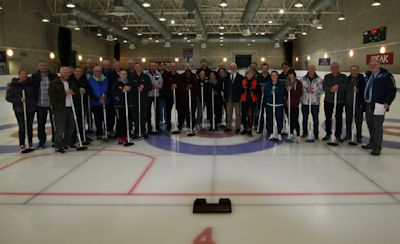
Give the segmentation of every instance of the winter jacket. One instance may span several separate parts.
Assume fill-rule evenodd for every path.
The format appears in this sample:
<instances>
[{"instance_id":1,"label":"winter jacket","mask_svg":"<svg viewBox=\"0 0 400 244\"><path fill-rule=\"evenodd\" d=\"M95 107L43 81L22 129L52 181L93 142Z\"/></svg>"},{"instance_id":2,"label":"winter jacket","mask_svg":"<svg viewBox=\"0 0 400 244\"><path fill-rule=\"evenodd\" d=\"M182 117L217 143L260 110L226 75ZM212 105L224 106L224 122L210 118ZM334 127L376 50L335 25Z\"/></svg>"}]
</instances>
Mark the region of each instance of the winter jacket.
<instances>
[{"instance_id":1,"label":"winter jacket","mask_svg":"<svg viewBox=\"0 0 400 244\"><path fill-rule=\"evenodd\" d=\"M347 76L343 74L339 73L339 74L335 76L331 73L325 76L323 83L323 88L325 92L325 98L324 102L333 103L334 103L334 93L329 90L335 85L339 85L339 88L337 92L337 103L342 105L345 101L346 92L347 88Z\"/></svg>"},{"instance_id":2,"label":"winter jacket","mask_svg":"<svg viewBox=\"0 0 400 244\"><path fill-rule=\"evenodd\" d=\"M143 85L144 88L142 92L140 92L141 98L140 96L141 102L141 106L143 105L148 96L149 91L153 90L152 89L152 84L149 76L143 72L139 75L138 75L134 72L129 75L128 79L132 84L132 94L136 105L137 104L139 100L138 97L139 92L138 91L140 86Z\"/></svg>"},{"instance_id":3,"label":"winter jacket","mask_svg":"<svg viewBox=\"0 0 400 244\"><path fill-rule=\"evenodd\" d=\"M231 73L227 74L227 79L225 80L224 89L224 98L226 102L229 102L229 98L231 97L231 101L234 103L236 103L240 101L241 96L243 92L243 89L242 82L244 78L241 74L237 73L233 82L231 82Z\"/></svg>"},{"instance_id":4,"label":"winter jacket","mask_svg":"<svg viewBox=\"0 0 400 244\"><path fill-rule=\"evenodd\" d=\"M189 101L189 97L188 93L189 87L191 90L191 101L193 105L197 100L197 97L200 93L200 86L195 77L193 76L188 80L185 75L185 72L181 77L181 83L180 81L181 86L179 88L178 93L181 99L182 105L183 103L186 107Z\"/></svg>"},{"instance_id":5,"label":"winter jacket","mask_svg":"<svg viewBox=\"0 0 400 244\"><path fill-rule=\"evenodd\" d=\"M165 74L163 79L164 81L162 92L163 95L166 100L173 101L173 91L171 88L174 83L178 87L180 86L180 83L181 75L178 73L173 74L170 72L164 72L164 74Z\"/></svg>"},{"instance_id":6,"label":"winter jacket","mask_svg":"<svg viewBox=\"0 0 400 244\"><path fill-rule=\"evenodd\" d=\"M286 83L279 81L275 84L274 84L271 82L267 83L264 89L264 105L267 105L272 106L273 104L273 94L272 96L273 87L275 87L275 105L278 106L283 106L284 102L285 92L285 84Z\"/></svg>"},{"instance_id":7,"label":"winter jacket","mask_svg":"<svg viewBox=\"0 0 400 244\"><path fill-rule=\"evenodd\" d=\"M109 82L107 78L103 75L102 74L101 80L94 76L91 76L88 81L88 84L90 88L91 106L95 107L102 106L103 106L99 101L99 100L102 95L106 95L106 104L110 104L110 99L107 95L109 90Z\"/></svg>"},{"instance_id":8,"label":"winter jacket","mask_svg":"<svg viewBox=\"0 0 400 244\"><path fill-rule=\"evenodd\" d=\"M51 81L48 90L51 105L54 110L65 108L66 106L65 101L66 103L66 95L64 85L60 77L56 79ZM68 80L69 88L70 89L74 91L73 100L79 93L79 91L76 86L72 81Z\"/></svg>"},{"instance_id":9,"label":"winter jacket","mask_svg":"<svg viewBox=\"0 0 400 244\"><path fill-rule=\"evenodd\" d=\"M245 103L248 102L253 102L253 103L257 102L260 88L256 79L249 80L247 79L243 79L242 82L243 92L241 96L241 102Z\"/></svg>"},{"instance_id":10,"label":"winter jacket","mask_svg":"<svg viewBox=\"0 0 400 244\"><path fill-rule=\"evenodd\" d=\"M22 90L26 91L25 92L26 104L26 108L27 112L34 112L36 109L37 98L35 90L35 88L31 79L29 77L28 79L24 81L20 81L20 79L18 78L13 78L11 82L12 83L7 84L6 99L6 101L10 102L13 106L13 110L16 112L23 112L23 104L21 100L22 96Z\"/></svg>"},{"instance_id":11,"label":"winter jacket","mask_svg":"<svg viewBox=\"0 0 400 244\"><path fill-rule=\"evenodd\" d=\"M35 94L35 98L36 96L39 100L40 90L40 85L42 78L40 71L38 70L36 73L32 74L31 78L33 86L34 86ZM49 82L58 78L58 75L53 73L49 71L48 72L47 76L49 80Z\"/></svg>"},{"instance_id":12,"label":"winter jacket","mask_svg":"<svg viewBox=\"0 0 400 244\"><path fill-rule=\"evenodd\" d=\"M365 109L364 91L365 89L365 80L363 75L361 74L360 74L356 77L348 76L348 87L346 93L346 104L348 105L352 105L354 101L353 102L354 94L354 87L356 87L358 91L356 94L356 103L357 107L361 107L361 108Z\"/></svg>"},{"instance_id":13,"label":"winter jacket","mask_svg":"<svg viewBox=\"0 0 400 244\"><path fill-rule=\"evenodd\" d=\"M84 107L88 106L87 105L87 101L89 96L88 94L91 92L89 92L90 86L89 88L88 82L85 75L82 75L79 80L74 77L76 76L72 75L71 75L69 79L71 81L74 83L78 90L81 88L85 89L86 93L83 95L83 99ZM80 109L81 107L81 98L80 94L77 94L74 98L75 107Z\"/></svg>"},{"instance_id":14,"label":"winter jacket","mask_svg":"<svg viewBox=\"0 0 400 244\"><path fill-rule=\"evenodd\" d=\"M373 79L372 94L370 105L371 105L373 109L375 105L375 103L384 104L388 104L390 105L394 100L397 92L395 79L394 79L393 75L386 70L386 69L381 68L381 69L377 76ZM372 74L371 72L367 72L366 75L365 79L366 83L366 86L364 94L364 99L366 91L367 93L368 81Z\"/></svg>"},{"instance_id":15,"label":"winter jacket","mask_svg":"<svg viewBox=\"0 0 400 244\"><path fill-rule=\"evenodd\" d=\"M303 87L301 82L297 79L294 81L292 85L291 83L292 88L290 91L290 107L299 107L300 101L303 91ZM288 107L288 98L289 92L285 88L285 106ZM290 83L289 79L286 84L286 88L287 88Z\"/></svg>"},{"instance_id":16,"label":"winter jacket","mask_svg":"<svg viewBox=\"0 0 400 244\"><path fill-rule=\"evenodd\" d=\"M153 87L154 85L158 84L160 87L157 89L152 89L152 90L148 92L148 97L155 97L153 96L159 97L160 95L160 90L162 89L164 81L163 80L162 76L160 72L156 70L157 71L151 72L149 71L145 73L149 76L149 77Z\"/></svg>"},{"instance_id":17,"label":"winter jacket","mask_svg":"<svg viewBox=\"0 0 400 244\"><path fill-rule=\"evenodd\" d=\"M127 97L128 107L133 107L134 105L134 97L137 97L137 89L133 89L133 83L128 80L123 81L119 80L114 83L112 91L112 96L114 103L114 107L118 108L122 108L126 107L125 102L125 94L122 89L126 86L130 86L131 90L127 93Z\"/></svg>"},{"instance_id":18,"label":"winter jacket","mask_svg":"<svg viewBox=\"0 0 400 244\"><path fill-rule=\"evenodd\" d=\"M320 98L323 93L324 93L323 84L323 80L316 74L312 79L307 73L305 76L301 78L302 88L303 86L303 92L301 97L301 101L302 105L309 105L309 101L310 97L308 96L311 96L311 104L314 105L320 105ZM311 85L312 89L313 89L312 93L307 93L307 88Z\"/></svg>"}]
</instances>

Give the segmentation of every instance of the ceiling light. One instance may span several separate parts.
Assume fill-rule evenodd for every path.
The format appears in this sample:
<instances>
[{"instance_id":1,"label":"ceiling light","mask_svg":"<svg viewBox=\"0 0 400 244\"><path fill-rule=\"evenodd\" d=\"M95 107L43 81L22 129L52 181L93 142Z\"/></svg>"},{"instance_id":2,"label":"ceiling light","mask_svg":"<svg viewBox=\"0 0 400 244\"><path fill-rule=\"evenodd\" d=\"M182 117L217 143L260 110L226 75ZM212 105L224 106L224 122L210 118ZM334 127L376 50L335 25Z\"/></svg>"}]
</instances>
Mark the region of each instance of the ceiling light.
<instances>
[{"instance_id":1,"label":"ceiling light","mask_svg":"<svg viewBox=\"0 0 400 244\"><path fill-rule=\"evenodd\" d=\"M50 52L49 56L51 60L52 59L55 59L55 55L54 52Z\"/></svg>"},{"instance_id":2,"label":"ceiling light","mask_svg":"<svg viewBox=\"0 0 400 244\"><path fill-rule=\"evenodd\" d=\"M281 14L285 13L284 12L284 9L280 9L279 12Z\"/></svg>"},{"instance_id":3,"label":"ceiling light","mask_svg":"<svg viewBox=\"0 0 400 244\"><path fill-rule=\"evenodd\" d=\"M75 4L71 1L67 1L65 6L68 8L75 8Z\"/></svg>"},{"instance_id":4,"label":"ceiling light","mask_svg":"<svg viewBox=\"0 0 400 244\"><path fill-rule=\"evenodd\" d=\"M175 20L171 20L170 22L173 26L175 24Z\"/></svg>"},{"instance_id":5,"label":"ceiling light","mask_svg":"<svg viewBox=\"0 0 400 244\"><path fill-rule=\"evenodd\" d=\"M78 60L81 61L83 60L83 56L82 55L78 55Z\"/></svg>"},{"instance_id":6,"label":"ceiling light","mask_svg":"<svg viewBox=\"0 0 400 244\"><path fill-rule=\"evenodd\" d=\"M319 30L323 29L323 26L322 25L318 26L315 28Z\"/></svg>"},{"instance_id":7,"label":"ceiling light","mask_svg":"<svg viewBox=\"0 0 400 244\"><path fill-rule=\"evenodd\" d=\"M178 35L181 36L184 34L182 32L178 32Z\"/></svg>"},{"instance_id":8,"label":"ceiling light","mask_svg":"<svg viewBox=\"0 0 400 244\"><path fill-rule=\"evenodd\" d=\"M271 20L269 20L268 23L271 24L274 22Z\"/></svg>"},{"instance_id":9,"label":"ceiling light","mask_svg":"<svg viewBox=\"0 0 400 244\"><path fill-rule=\"evenodd\" d=\"M298 1L293 5L297 8L302 8L303 6L303 5L302 1L298 0L300 1Z\"/></svg>"},{"instance_id":10,"label":"ceiling light","mask_svg":"<svg viewBox=\"0 0 400 244\"><path fill-rule=\"evenodd\" d=\"M220 42L223 42L225 40L221 39L220 38Z\"/></svg>"},{"instance_id":11,"label":"ceiling light","mask_svg":"<svg viewBox=\"0 0 400 244\"><path fill-rule=\"evenodd\" d=\"M221 43L220 42L220 46L223 46L225 44Z\"/></svg>"},{"instance_id":12,"label":"ceiling light","mask_svg":"<svg viewBox=\"0 0 400 244\"><path fill-rule=\"evenodd\" d=\"M386 52L386 48L383 46L381 46L380 49L380 54L384 54Z\"/></svg>"},{"instance_id":13,"label":"ceiling light","mask_svg":"<svg viewBox=\"0 0 400 244\"><path fill-rule=\"evenodd\" d=\"M251 44L249 43L246 45L251 46Z\"/></svg>"},{"instance_id":14,"label":"ceiling light","mask_svg":"<svg viewBox=\"0 0 400 244\"><path fill-rule=\"evenodd\" d=\"M1 5L0 8L1 11L3 9Z\"/></svg>"},{"instance_id":15,"label":"ceiling light","mask_svg":"<svg viewBox=\"0 0 400 244\"><path fill-rule=\"evenodd\" d=\"M73 30L79 31L80 29L81 28L77 26L73 28L75 29Z\"/></svg>"},{"instance_id":16,"label":"ceiling light","mask_svg":"<svg viewBox=\"0 0 400 244\"><path fill-rule=\"evenodd\" d=\"M159 43L158 37L155 41L157 43Z\"/></svg>"},{"instance_id":17,"label":"ceiling light","mask_svg":"<svg viewBox=\"0 0 400 244\"><path fill-rule=\"evenodd\" d=\"M302 33L303 36L306 36L308 33L304 31Z\"/></svg>"},{"instance_id":18,"label":"ceiling light","mask_svg":"<svg viewBox=\"0 0 400 244\"><path fill-rule=\"evenodd\" d=\"M114 37L113 40L116 41L119 39L116 37Z\"/></svg>"},{"instance_id":19,"label":"ceiling light","mask_svg":"<svg viewBox=\"0 0 400 244\"><path fill-rule=\"evenodd\" d=\"M151 36L147 39L149 40L153 40L153 38Z\"/></svg>"},{"instance_id":20,"label":"ceiling light","mask_svg":"<svg viewBox=\"0 0 400 244\"><path fill-rule=\"evenodd\" d=\"M103 61L103 57L100 56L99 59L100 63L101 62Z\"/></svg>"},{"instance_id":21,"label":"ceiling light","mask_svg":"<svg viewBox=\"0 0 400 244\"><path fill-rule=\"evenodd\" d=\"M224 35L224 32L220 32L219 35L222 36Z\"/></svg>"},{"instance_id":22,"label":"ceiling light","mask_svg":"<svg viewBox=\"0 0 400 244\"><path fill-rule=\"evenodd\" d=\"M297 57L295 59L297 63L299 61L299 57Z\"/></svg>"},{"instance_id":23,"label":"ceiling light","mask_svg":"<svg viewBox=\"0 0 400 244\"><path fill-rule=\"evenodd\" d=\"M265 57L261 57L260 61L261 59L261 62L265 62L266 58L265 60Z\"/></svg>"},{"instance_id":24,"label":"ceiling light","mask_svg":"<svg viewBox=\"0 0 400 244\"><path fill-rule=\"evenodd\" d=\"M123 39L123 43L127 43L129 42L125 39L124 41Z\"/></svg>"},{"instance_id":25,"label":"ceiling light","mask_svg":"<svg viewBox=\"0 0 400 244\"><path fill-rule=\"evenodd\" d=\"M227 58L225 56L223 59L223 62L227 62Z\"/></svg>"},{"instance_id":26,"label":"ceiling light","mask_svg":"<svg viewBox=\"0 0 400 244\"><path fill-rule=\"evenodd\" d=\"M145 0L142 4L143 7L147 8L151 6L150 2L146 1Z\"/></svg>"},{"instance_id":27,"label":"ceiling light","mask_svg":"<svg viewBox=\"0 0 400 244\"><path fill-rule=\"evenodd\" d=\"M14 53L12 49L7 49L6 53L7 55L7 56L11 57L15 54Z\"/></svg>"},{"instance_id":28,"label":"ceiling light","mask_svg":"<svg viewBox=\"0 0 400 244\"><path fill-rule=\"evenodd\" d=\"M222 36L220 36L220 39L223 40L225 38Z\"/></svg>"},{"instance_id":29,"label":"ceiling light","mask_svg":"<svg viewBox=\"0 0 400 244\"><path fill-rule=\"evenodd\" d=\"M167 20L166 19L163 13L162 12L160 18L159 16L159 21L163 22Z\"/></svg>"},{"instance_id":30,"label":"ceiling light","mask_svg":"<svg viewBox=\"0 0 400 244\"><path fill-rule=\"evenodd\" d=\"M98 32L96 35L99 37L103 36L102 35L102 33Z\"/></svg>"},{"instance_id":31,"label":"ceiling light","mask_svg":"<svg viewBox=\"0 0 400 244\"><path fill-rule=\"evenodd\" d=\"M379 1L373 1L371 4L371 6L375 7L380 6L381 6L381 2Z\"/></svg>"},{"instance_id":32,"label":"ceiling light","mask_svg":"<svg viewBox=\"0 0 400 244\"><path fill-rule=\"evenodd\" d=\"M340 21L344 21L346 19L343 13L338 17L339 22Z\"/></svg>"},{"instance_id":33,"label":"ceiling light","mask_svg":"<svg viewBox=\"0 0 400 244\"><path fill-rule=\"evenodd\" d=\"M218 28L218 29L223 30L226 28L221 24Z\"/></svg>"},{"instance_id":34,"label":"ceiling light","mask_svg":"<svg viewBox=\"0 0 400 244\"><path fill-rule=\"evenodd\" d=\"M259 34L264 36L266 33L264 32L262 32Z\"/></svg>"},{"instance_id":35,"label":"ceiling light","mask_svg":"<svg viewBox=\"0 0 400 244\"><path fill-rule=\"evenodd\" d=\"M186 41L189 43L192 41L189 39Z\"/></svg>"},{"instance_id":36,"label":"ceiling light","mask_svg":"<svg viewBox=\"0 0 400 244\"><path fill-rule=\"evenodd\" d=\"M352 57L354 56L354 51L352 50L349 51L349 56Z\"/></svg>"},{"instance_id":37,"label":"ceiling light","mask_svg":"<svg viewBox=\"0 0 400 244\"><path fill-rule=\"evenodd\" d=\"M252 42L255 42L257 40L253 39L252 38Z\"/></svg>"},{"instance_id":38,"label":"ceiling light","mask_svg":"<svg viewBox=\"0 0 400 244\"><path fill-rule=\"evenodd\" d=\"M137 35L138 36L142 36L142 33L138 32Z\"/></svg>"},{"instance_id":39,"label":"ceiling light","mask_svg":"<svg viewBox=\"0 0 400 244\"><path fill-rule=\"evenodd\" d=\"M47 23L51 21L47 18L43 18L41 21L44 23Z\"/></svg>"},{"instance_id":40,"label":"ceiling light","mask_svg":"<svg viewBox=\"0 0 400 244\"><path fill-rule=\"evenodd\" d=\"M310 62L311 57L309 54L307 57L308 62L309 60Z\"/></svg>"},{"instance_id":41,"label":"ceiling light","mask_svg":"<svg viewBox=\"0 0 400 244\"><path fill-rule=\"evenodd\" d=\"M188 39L186 35L183 39L186 40Z\"/></svg>"},{"instance_id":42,"label":"ceiling light","mask_svg":"<svg viewBox=\"0 0 400 244\"><path fill-rule=\"evenodd\" d=\"M220 0L219 6L222 7L227 7L228 5L227 0Z\"/></svg>"},{"instance_id":43,"label":"ceiling light","mask_svg":"<svg viewBox=\"0 0 400 244\"><path fill-rule=\"evenodd\" d=\"M328 54L326 52L324 55L325 60L327 57L328 59Z\"/></svg>"},{"instance_id":44,"label":"ceiling light","mask_svg":"<svg viewBox=\"0 0 400 244\"><path fill-rule=\"evenodd\" d=\"M127 30L130 29L126 26L123 26L122 29L123 30Z\"/></svg>"},{"instance_id":45,"label":"ceiling light","mask_svg":"<svg viewBox=\"0 0 400 244\"><path fill-rule=\"evenodd\" d=\"M284 42L288 42L287 38L286 40L285 38Z\"/></svg>"},{"instance_id":46,"label":"ceiling light","mask_svg":"<svg viewBox=\"0 0 400 244\"><path fill-rule=\"evenodd\" d=\"M142 58L141 60L143 64L144 63L146 62L146 58Z\"/></svg>"},{"instance_id":47,"label":"ceiling light","mask_svg":"<svg viewBox=\"0 0 400 244\"><path fill-rule=\"evenodd\" d=\"M177 57L175 57L174 61L177 62L179 62L179 58Z\"/></svg>"},{"instance_id":48,"label":"ceiling light","mask_svg":"<svg viewBox=\"0 0 400 244\"><path fill-rule=\"evenodd\" d=\"M165 42L164 47L168 48L172 47L171 46L170 42L166 41L168 42Z\"/></svg>"}]
</instances>

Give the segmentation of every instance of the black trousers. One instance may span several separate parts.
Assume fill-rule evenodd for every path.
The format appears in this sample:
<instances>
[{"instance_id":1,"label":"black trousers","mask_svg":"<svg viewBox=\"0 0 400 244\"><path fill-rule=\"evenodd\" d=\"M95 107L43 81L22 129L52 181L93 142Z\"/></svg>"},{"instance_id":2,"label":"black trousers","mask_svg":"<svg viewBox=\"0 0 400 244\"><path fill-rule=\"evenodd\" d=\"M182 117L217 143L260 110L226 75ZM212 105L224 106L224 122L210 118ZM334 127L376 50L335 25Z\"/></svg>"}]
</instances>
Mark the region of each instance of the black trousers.
<instances>
[{"instance_id":1,"label":"black trousers","mask_svg":"<svg viewBox=\"0 0 400 244\"><path fill-rule=\"evenodd\" d=\"M299 107L291 107L290 116L290 132L292 135L295 129L296 131L296 135L299 136L300 136L300 131L299 114ZM285 112L287 115L288 116L289 114L288 107L285 107Z\"/></svg>"},{"instance_id":2,"label":"black trousers","mask_svg":"<svg viewBox=\"0 0 400 244\"><path fill-rule=\"evenodd\" d=\"M363 110L362 106L356 104L355 113L354 118L355 116L355 120L354 122L356 126L356 138L360 140L362 139L362 132L363 114ZM347 137L351 138L352 134L353 113L353 104L347 104L345 105L346 123L346 137Z\"/></svg>"},{"instance_id":3,"label":"black trousers","mask_svg":"<svg viewBox=\"0 0 400 244\"><path fill-rule=\"evenodd\" d=\"M72 140L71 140L73 133L75 129L75 125L73 115L72 108L68 107L70 108L66 108L58 109L54 110L54 118L56 127L55 142L55 147L58 148L63 148L63 147L72 145Z\"/></svg>"},{"instance_id":4,"label":"black trousers","mask_svg":"<svg viewBox=\"0 0 400 244\"><path fill-rule=\"evenodd\" d=\"M51 125L52 137L51 141L54 142L55 140L55 136L53 120L53 115L50 107L45 107L37 106L36 110L37 112L37 119L38 127L37 127L39 143L41 144L45 144L47 140L46 131L45 124L46 126L47 120L47 116L49 113L50 121Z\"/></svg>"},{"instance_id":5,"label":"black trousers","mask_svg":"<svg viewBox=\"0 0 400 244\"><path fill-rule=\"evenodd\" d=\"M103 106L95 106L90 108L94 116L95 123L96 127L96 136L100 136L103 135L103 127L104 117ZM107 131L110 132L112 131L114 126L114 122L110 124L109 121L115 120L115 110L113 106L109 104L107 105L106 106L106 111L107 127ZM111 110L113 110L113 112L108 112Z\"/></svg>"},{"instance_id":6,"label":"black trousers","mask_svg":"<svg viewBox=\"0 0 400 244\"><path fill-rule=\"evenodd\" d=\"M18 133L19 137L19 145L25 145L25 139L26 133L25 128L24 113L22 112L15 112L15 114L18 124L19 129ZM35 112L27 112L27 125L28 143L31 144L32 144L33 132L33 123Z\"/></svg>"},{"instance_id":7,"label":"black trousers","mask_svg":"<svg viewBox=\"0 0 400 244\"><path fill-rule=\"evenodd\" d=\"M324 101L325 119L326 117L325 124L326 135L330 136L332 133L332 120L334 105L333 103L325 102ZM343 117L343 112L344 104L337 104L336 108L336 112L335 116L336 124L335 137L337 138L341 138L342 131Z\"/></svg>"},{"instance_id":8,"label":"black trousers","mask_svg":"<svg viewBox=\"0 0 400 244\"><path fill-rule=\"evenodd\" d=\"M243 102L241 103L242 113L242 123L244 127L244 130L251 129L252 129L253 123L253 118L256 103L252 102Z\"/></svg>"},{"instance_id":9,"label":"black trousers","mask_svg":"<svg viewBox=\"0 0 400 244\"><path fill-rule=\"evenodd\" d=\"M135 109L134 107L128 107L128 125L127 125L126 118L126 111L125 107L120 107L116 108L117 121L116 128L116 137L127 137L131 135L127 134L127 127L128 126L130 132L132 129L133 114Z\"/></svg>"},{"instance_id":10,"label":"black trousers","mask_svg":"<svg viewBox=\"0 0 400 244\"><path fill-rule=\"evenodd\" d=\"M172 123L171 120L172 115L171 117L173 111L172 110L174 103L173 99L167 98L169 99L165 99L166 109L165 107L166 122L167 126L167 130L171 130Z\"/></svg>"},{"instance_id":11,"label":"black trousers","mask_svg":"<svg viewBox=\"0 0 400 244\"><path fill-rule=\"evenodd\" d=\"M147 118L146 117L147 127L147 131L150 132L151 132L153 128L152 119L152 114L154 103L154 97L148 97L147 100L147 114L146 112ZM161 115L160 110L160 102L159 97L157 97L155 105L155 129L158 131L160 131L160 119Z\"/></svg>"},{"instance_id":12,"label":"black trousers","mask_svg":"<svg viewBox=\"0 0 400 244\"><path fill-rule=\"evenodd\" d=\"M319 105L311 105L311 115L309 115L309 105L302 105L301 108L302 110L303 120L302 124L303 128L303 135L308 135L308 116L312 116L313 122L313 131L314 137L318 138L319 134Z\"/></svg>"},{"instance_id":13,"label":"black trousers","mask_svg":"<svg viewBox=\"0 0 400 244\"><path fill-rule=\"evenodd\" d=\"M192 121L192 129L194 129L196 124L196 110L197 106L195 100L191 105L191 115L190 117L189 104L184 103L181 108L182 110L181 114L183 115L178 117L179 122L179 126L180 130L182 128L185 121L186 121L188 129L189 127L190 129L190 118Z\"/></svg>"},{"instance_id":14,"label":"black trousers","mask_svg":"<svg viewBox=\"0 0 400 244\"><path fill-rule=\"evenodd\" d=\"M275 116L277 128L278 135L279 133L280 135L283 127L283 120L284 110L283 106L276 106L275 109ZM267 110L267 132L269 133L273 133L273 106L268 105L266 106Z\"/></svg>"}]
</instances>

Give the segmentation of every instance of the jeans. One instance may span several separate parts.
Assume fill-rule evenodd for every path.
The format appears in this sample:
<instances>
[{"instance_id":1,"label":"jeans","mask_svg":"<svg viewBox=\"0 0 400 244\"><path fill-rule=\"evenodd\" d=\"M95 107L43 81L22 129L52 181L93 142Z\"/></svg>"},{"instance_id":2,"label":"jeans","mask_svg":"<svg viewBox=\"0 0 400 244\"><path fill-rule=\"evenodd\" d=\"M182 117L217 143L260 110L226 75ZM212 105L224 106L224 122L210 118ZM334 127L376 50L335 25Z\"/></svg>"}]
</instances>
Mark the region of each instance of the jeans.
<instances>
[{"instance_id":1,"label":"jeans","mask_svg":"<svg viewBox=\"0 0 400 244\"><path fill-rule=\"evenodd\" d=\"M53 119L53 115L51 112L51 108L49 107L45 107L37 106L37 119L38 127L37 127L39 143L41 144L45 144L47 140L46 131L45 124L46 126L47 120L47 115L49 112L50 116L50 120L52 133L52 141L53 143L55 138L54 135L55 135L54 128Z\"/></svg>"}]
</instances>

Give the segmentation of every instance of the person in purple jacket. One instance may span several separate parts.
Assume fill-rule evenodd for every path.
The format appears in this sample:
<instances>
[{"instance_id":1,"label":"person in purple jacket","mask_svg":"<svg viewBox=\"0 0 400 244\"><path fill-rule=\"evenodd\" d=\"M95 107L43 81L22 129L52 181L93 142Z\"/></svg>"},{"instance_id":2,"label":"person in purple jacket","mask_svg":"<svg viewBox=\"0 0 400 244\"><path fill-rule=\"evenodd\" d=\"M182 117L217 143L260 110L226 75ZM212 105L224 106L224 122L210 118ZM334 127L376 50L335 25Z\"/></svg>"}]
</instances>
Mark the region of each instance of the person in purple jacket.
<instances>
[{"instance_id":1,"label":"person in purple jacket","mask_svg":"<svg viewBox=\"0 0 400 244\"><path fill-rule=\"evenodd\" d=\"M11 103L12 103L14 112L18 123L19 129L18 133L19 137L19 143L21 151L25 149L25 134L26 136L25 128L24 113L23 106L23 102L27 103L26 104L27 113L27 121L28 147L32 149L32 144L33 130L32 128L34 116L36 110L37 96L35 96L35 90L32 81L28 76L28 72L22 69L18 72L19 78L13 78L11 82L7 85L6 100ZM22 93L23 89L25 92L25 99L23 98Z\"/></svg>"}]
</instances>

